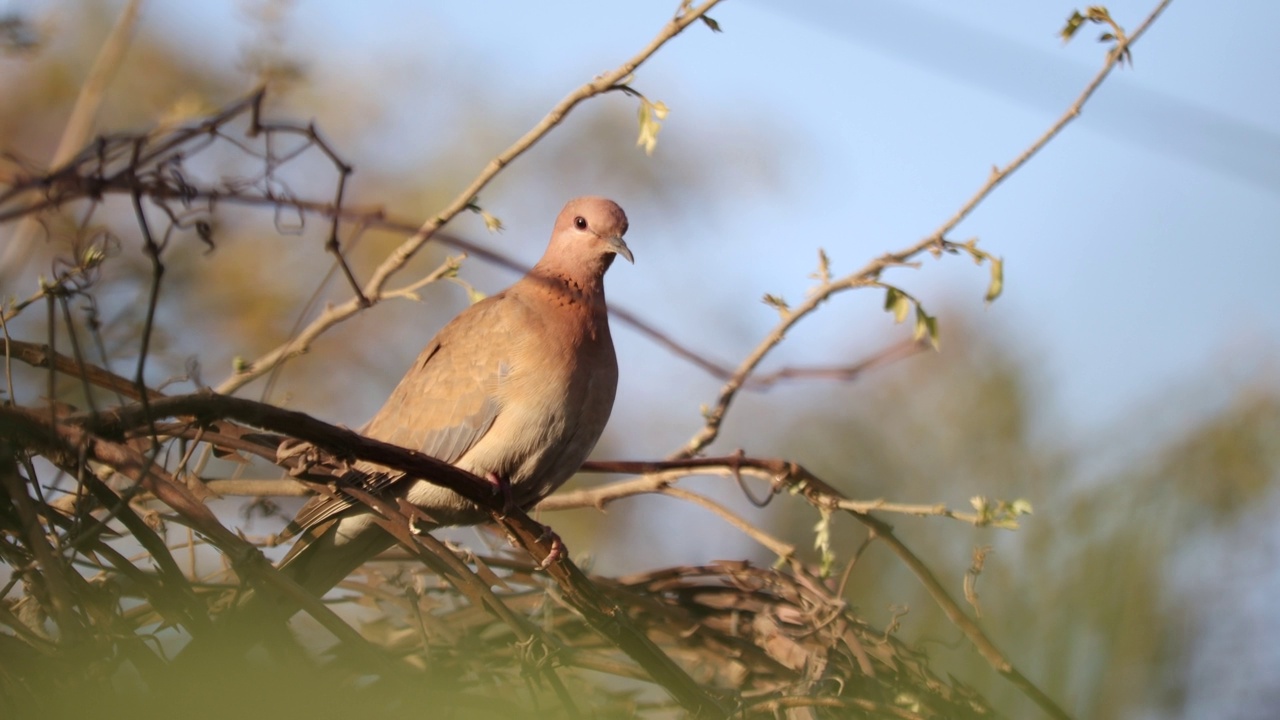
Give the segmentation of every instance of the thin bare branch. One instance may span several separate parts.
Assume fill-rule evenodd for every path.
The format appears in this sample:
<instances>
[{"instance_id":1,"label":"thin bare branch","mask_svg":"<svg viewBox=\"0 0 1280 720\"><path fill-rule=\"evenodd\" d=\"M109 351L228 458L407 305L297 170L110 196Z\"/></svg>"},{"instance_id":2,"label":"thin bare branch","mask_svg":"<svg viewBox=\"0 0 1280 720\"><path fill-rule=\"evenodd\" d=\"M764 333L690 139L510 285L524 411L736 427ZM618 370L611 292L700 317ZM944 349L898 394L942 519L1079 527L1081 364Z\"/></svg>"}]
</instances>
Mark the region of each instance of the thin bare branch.
<instances>
[{"instance_id":1,"label":"thin bare branch","mask_svg":"<svg viewBox=\"0 0 1280 720\"><path fill-rule=\"evenodd\" d=\"M51 161L51 167L60 166L76 154L90 139L94 122L108 86L120 67L137 24L141 0L128 0L103 44L78 95ZM4 286L26 268L38 229L38 222L33 214L25 216L15 229L0 257L0 287Z\"/></svg>"},{"instance_id":2,"label":"thin bare branch","mask_svg":"<svg viewBox=\"0 0 1280 720\"><path fill-rule=\"evenodd\" d=\"M1169 5L1172 0L1162 0L1135 31L1127 37L1122 36L1109 52L1103 66L1070 106L1046 132L1006 166L994 168L986 183L924 242L939 242L958 225L1007 178L1023 166L1052 140L1069 124L1080 116L1086 103L1117 66L1122 64L1132 45L1138 40Z\"/></svg>"},{"instance_id":3,"label":"thin bare branch","mask_svg":"<svg viewBox=\"0 0 1280 720\"><path fill-rule=\"evenodd\" d=\"M233 419L311 442L341 456L368 460L445 486L487 510L510 537L539 563L547 563L553 547L545 528L519 509L510 510L492 484L448 463L315 420L303 414L248 400L205 392L192 395L161 398L147 404L110 409L94 415L67 416L56 427L70 445L90 445L100 460L118 468L171 507L229 556L238 569L244 564L252 578L271 583L272 588L313 615L344 642L363 642L358 634L329 611L295 583L265 563L260 553L222 526L207 507L194 498L186 488L128 448L101 440L141 429L155 430L153 423L168 417L190 417L201 423L224 419ZM557 581L574 608L585 615L591 625L646 670L650 676L694 715L723 716L728 711L675 663L613 603L565 556L547 566L547 572ZM19 409L0 407L0 430L10 430L28 442L41 431L33 425L35 414Z\"/></svg>"},{"instance_id":4,"label":"thin bare branch","mask_svg":"<svg viewBox=\"0 0 1280 720\"><path fill-rule=\"evenodd\" d=\"M997 168L985 184L949 219L930 235L902 250L880 256L857 271L836 280L824 281L812 290L804 302L786 312L777 324L745 358L722 388L716 400L704 416L704 425L684 446L671 455L670 459L692 457L700 453L718 437L721 425L732 401L765 356L778 345L795 324L814 311L831 296L847 290L875 285L882 272L891 267L906 265L924 252L963 251L963 245L946 240L946 236L1004 180L1019 169L1082 112L1083 106L1126 54L1129 48L1159 16L1172 0L1163 0L1132 35L1121 40L1109 53L1101 69L1072 104L1047 132L1004 168Z\"/></svg>"},{"instance_id":5,"label":"thin bare branch","mask_svg":"<svg viewBox=\"0 0 1280 720\"><path fill-rule=\"evenodd\" d=\"M560 101L543 119L505 150L497 155L461 193L392 252L374 272L364 287L363 298L356 298L325 310L295 337L255 360L217 386L218 393L229 394L273 368L279 363L306 351L317 337L333 326L350 318L366 306L382 299L385 285L445 224L469 207L477 196L501 170L515 160L562 122L577 105L591 98L612 91L660 48L691 24L700 20L719 0L707 1L670 21L646 47L619 67L586 83Z\"/></svg>"},{"instance_id":6,"label":"thin bare branch","mask_svg":"<svg viewBox=\"0 0 1280 720\"><path fill-rule=\"evenodd\" d=\"M660 493L674 498L690 502L710 511L735 528L772 552L782 560L794 560L796 547L762 531L723 505L712 500L703 495L675 487L668 486L660 491Z\"/></svg>"}]
</instances>

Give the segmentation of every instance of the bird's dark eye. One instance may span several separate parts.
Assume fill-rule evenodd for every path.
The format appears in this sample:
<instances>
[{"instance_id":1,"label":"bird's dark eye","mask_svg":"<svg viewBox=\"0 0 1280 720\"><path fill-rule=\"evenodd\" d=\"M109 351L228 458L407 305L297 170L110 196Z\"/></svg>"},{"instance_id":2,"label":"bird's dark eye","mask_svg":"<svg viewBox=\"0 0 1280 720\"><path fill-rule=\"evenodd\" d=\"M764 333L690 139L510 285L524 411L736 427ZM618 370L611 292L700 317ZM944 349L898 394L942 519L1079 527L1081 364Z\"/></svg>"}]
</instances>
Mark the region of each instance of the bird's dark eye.
<instances>
[{"instance_id":1,"label":"bird's dark eye","mask_svg":"<svg viewBox=\"0 0 1280 720\"><path fill-rule=\"evenodd\" d=\"M588 225L587 221L581 216L577 216L574 220L574 224L577 229L582 230L587 229Z\"/></svg>"}]
</instances>

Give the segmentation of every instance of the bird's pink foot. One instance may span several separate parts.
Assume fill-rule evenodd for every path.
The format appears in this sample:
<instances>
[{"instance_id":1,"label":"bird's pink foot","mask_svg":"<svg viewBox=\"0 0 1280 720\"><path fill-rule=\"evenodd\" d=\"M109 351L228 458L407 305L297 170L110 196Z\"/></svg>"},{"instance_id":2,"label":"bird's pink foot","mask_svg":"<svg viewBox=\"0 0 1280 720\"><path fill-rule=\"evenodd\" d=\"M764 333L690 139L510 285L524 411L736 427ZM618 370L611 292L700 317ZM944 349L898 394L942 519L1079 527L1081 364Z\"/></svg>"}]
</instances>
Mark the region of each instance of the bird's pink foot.
<instances>
[{"instance_id":1,"label":"bird's pink foot","mask_svg":"<svg viewBox=\"0 0 1280 720\"><path fill-rule=\"evenodd\" d=\"M486 474L485 478L495 486L497 492L500 493L503 500L503 508L502 512L504 516L509 515L516 507L511 484L506 478L499 477L495 472L490 472Z\"/></svg>"},{"instance_id":2,"label":"bird's pink foot","mask_svg":"<svg viewBox=\"0 0 1280 720\"><path fill-rule=\"evenodd\" d=\"M553 564L568 556L567 548L557 533L547 526L543 526L543 533L539 539L540 542L550 539L551 547L549 553L539 564L538 569L544 570Z\"/></svg>"}]
</instances>

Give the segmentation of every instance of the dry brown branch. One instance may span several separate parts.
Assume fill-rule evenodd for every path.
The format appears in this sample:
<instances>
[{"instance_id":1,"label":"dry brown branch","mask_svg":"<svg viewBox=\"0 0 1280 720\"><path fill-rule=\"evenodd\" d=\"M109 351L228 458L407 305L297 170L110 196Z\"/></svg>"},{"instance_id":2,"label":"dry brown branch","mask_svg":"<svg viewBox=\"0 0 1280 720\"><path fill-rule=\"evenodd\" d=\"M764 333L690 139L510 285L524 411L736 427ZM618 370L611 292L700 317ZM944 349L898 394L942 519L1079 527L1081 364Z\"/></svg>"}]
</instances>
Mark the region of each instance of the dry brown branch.
<instances>
[{"instance_id":1,"label":"dry brown branch","mask_svg":"<svg viewBox=\"0 0 1280 720\"><path fill-rule=\"evenodd\" d=\"M10 338L7 342L7 358L20 360L32 366L78 378L93 385L130 399L139 399L135 383L90 363L82 363L71 357L55 352L46 345L37 344ZM161 393L149 389L151 397L164 397Z\"/></svg>"},{"instance_id":2,"label":"dry brown branch","mask_svg":"<svg viewBox=\"0 0 1280 720\"><path fill-rule=\"evenodd\" d=\"M357 226L410 233L416 232L418 226L401 219L389 217L379 208L353 208L336 206L331 203L270 194L245 194L241 188L243 182L228 183L227 188L188 184L180 185L153 184L146 187L148 197L164 201L201 202L211 209L222 204L283 208ZM766 374L751 375L744 383L744 389L765 390L783 381L807 379L849 382L872 369L910 356L927 348L925 341L908 340L896 343L858 362L841 366L783 367ZM119 179L102 176L97 168L87 168L82 165L77 175L63 171L31 181L27 185L42 184L56 188L56 201L20 205L5 211L0 199L0 221L13 217L22 217L54 205L89 196L90 192L105 194L129 193L133 190ZM678 341L655 325L615 301L609 308L611 316L672 353L698 367L719 380L728 381L733 375L734 369ZM439 230L432 236L435 241L487 262L524 275L530 267L508 256ZM417 290L451 271L449 260L435 271L403 287L382 291L380 299L415 298ZM188 141L203 137L210 125L221 125L252 108L246 100L226 109L188 135ZM43 288L3 312L3 320L11 320L29 305L60 291L60 285L54 284ZM73 283L93 270L93 266L77 266L66 269L59 283ZM337 264L345 266L339 253ZM451 261L456 265L462 258Z\"/></svg>"},{"instance_id":3,"label":"dry brown branch","mask_svg":"<svg viewBox=\"0 0 1280 720\"><path fill-rule=\"evenodd\" d=\"M537 513L589 508L602 509L614 502L648 494L677 494L668 492L676 482L692 476L724 477L750 476L776 485L778 477L772 468L789 466L789 461L776 458L699 458L724 463L720 466L702 465L695 469L686 468L678 461L668 462L590 461L584 465L583 472L630 473L628 468L670 465L671 469L641 471L637 477L587 489L560 492L543 500L536 508ZM832 507L857 513L880 512L920 517L946 517L979 527L993 525L993 519L973 512L955 510L942 504L920 504L891 502L883 499L864 500L831 498ZM204 486L216 495L230 497L272 496L277 497L303 497L312 492L291 479L240 478L236 479L209 479ZM232 440L223 436L210 435L210 442L228 443ZM996 526L1012 529L1011 525L1001 524ZM732 466L732 462L743 463L736 468ZM767 548L772 543L762 542ZM785 558L788 553L778 553Z\"/></svg>"},{"instance_id":4,"label":"dry brown branch","mask_svg":"<svg viewBox=\"0 0 1280 720\"><path fill-rule=\"evenodd\" d=\"M497 513L502 505L488 483L434 459L371 440L308 418L304 415L248 401L204 393L192 396L156 399L147 406L136 405L99 413L66 418L69 423L86 425L97 434L109 437L123 435L128 428L158 427L153 422L168 416L188 416L197 419L197 425L228 417L316 443L344 457L358 457L423 476L428 476ZM651 492L661 491L682 474L711 471L734 475L754 471L766 474L775 490L788 485L798 487L816 507L839 507L848 500L798 465L777 461L763 461L735 455L729 458L710 458L658 463L595 463L593 469L617 472L662 472L679 474L642 478ZM923 563L902 544L887 525L862 512L850 511L873 530L917 573L944 610L991 661L997 670L1019 682L1027 682L963 612ZM576 600L575 607L593 609L601 627L617 628L618 615L600 602L587 580L571 564L557 563L550 570ZM499 520L538 561L545 559L549 550L540 526L522 514ZM642 645L633 649L643 657L666 657L645 652L657 649ZM608 501L599 495L588 500L591 505ZM640 489L633 484L626 492L633 494ZM750 526L740 520L736 523L741 528ZM405 465L406 456L414 462ZM632 632L633 639L643 637Z\"/></svg>"},{"instance_id":5,"label":"dry brown branch","mask_svg":"<svg viewBox=\"0 0 1280 720\"><path fill-rule=\"evenodd\" d=\"M38 448L45 457L56 464L74 469L83 457L107 465L147 490L179 514L182 519L212 542L232 563L240 575L288 598L314 617L331 632L376 667L387 667L386 662L360 635L317 599L274 568L257 549L224 527L207 507L179 482L132 448L83 431L71 422L50 423L48 413L0 406L0 434L25 448ZM188 625L188 629L197 630L201 625ZM24 498L27 494L23 491L14 498ZM99 625L99 631L112 629ZM93 593L78 593L79 598Z\"/></svg>"},{"instance_id":6,"label":"dry brown branch","mask_svg":"<svg viewBox=\"0 0 1280 720\"><path fill-rule=\"evenodd\" d=\"M664 495L692 503L710 511L783 560L793 560L796 552L795 546L784 542L762 531L721 504L717 503L702 495L679 488L668 486L659 491Z\"/></svg>"},{"instance_id":7,"label":"dry brown branch","mask_svg":"<svg viewBox=\"0 0 1280 720\"><path fill-rule=\"evenodd\" d=\"M425 525L431 524L421 510L407 503L402 497L394 507L389 501L353 489L352 494L379 514L376 521L396 538L402 548L410 549L418 559L470 599L475 606L485 608L507 626L522 645L527 646L538 643L545 647L549 646L547 639L522 615L517 615L490 589L489 585L474 572L452 551L429 534L415 531L414 520ZM542 664L535 669L553 688L571 714L576 717L579 713L552 664ZM697 698L689 698L692 711L699 708Z\"/></svg>"},{"instance_id":8,"label":"dry brown branch","mask_svg":"<svg viewBox=\"0 0 1280 720\"><path fill-rule=\"evenodd\" d=\"M932 570L896 536L891 526L860 508L884 509L887 505L874 501L869 503L852 501L799 464L777 459L755 459L736 455L725 458L695 458L662 462L623 462L591 463L592 469L597 471L645 473L643 477L601 488L564 494L543 502L549 508L593 506L600 507L609 502L635 494L666 492L672 482L688 474L713 473L723 475L751 474L769 479L774 493L786 488L797 490L816 508L842 509L870 529L917 577L937 604L995 670L1007 678L1053 717L1068 717L1055 702L1020 672L938 580ZM935 506L899 506L898 509L909 514L944 515L981 525L981 518L953 512Z\"/></svg>"},{"instance_id":9,"label":"dry brown branch","mask_svg":"<svg viewBox=\"0 0 1280 720\"><path fill-rule=\"evenodd\" d=\"M131 427L156 432L166 427L179 428L183 425L162 426L155 421L171 416L191 417L195 425L204 425L216 419L231 417L321 444L342 455L368 459L417 474L437 478L481 504L496 508L502 505L487 483L429 458L369 440L298 414L243 400L207 394L171 398L157 397L147 406L138 405L105 411L94 415L83 414L64 417L59 425L64 433L93 432L95 453L100 459L112 459L102 454L107 447L124 448L102 439L129 435ZM631 627L618 606L605 598L571 563L552 564L550 572L560 583L567 596L597 630L603 632L648 670L649 674L690 709L715 707L714 702L661 652L645 634ZM172 481L157 483L135 473L135 477L143 478L144 486L182 514L198 526L226 551L227 538L201 524L212 517L171 492ZM500 521L538 561L548 553L541 527L520 512ZM724 461L738 467L750 465L750 461L737 457ZM387 528L404 535L408 524ZM384 514L388 521L400 514L389 511ZM407 534L401 542L414 539ZM775 475L782 468L773 467ZM686 461L696 465L703 461ZM12 417L0 415L6 421Z\"/></svg>"},{"instance_id":10,"label":"dry brown branch","mask_svg":"<svg viewBox=\"0 0 1280 720\"><path fill-rule=\"evenodd\" d=\"M1065 719L1070 717L1056 702L1014 666L977 623L947 591L931 569L894 534L892 526L870 514L851 510L845 510L874 533L875 537L889 546L893 552L921 582L934 601L979 653L995 670L1036 703L1044 712L1052 717ZM791 481L816 507L831 506L833 500L844 499L839 492L798 466L792 465Z\"/></svg>"},{"instance_id":11,"label":"dry brown branch","mask_svg":"<svg viewBox=\"0 0 1280 720\"><path fill-rule=\"evenodd\" d=\"M539 563L546 561L552 549L544 527L519 510L504 513L504 501L489 483L447 463L314 420L303 414L247 400L208 393L159 399L147 403L62 418L55 429L67 437L68 445L91 444L99 460L116 466L173 509L227 554L238 568L249 567L251 578L260 577L294 603L307 593L268 566L268 573L255 565L262 557L216 522L211 512L163 473L147 466L126 447L104 440L157 430L156 421L172 417L186 418L193 425L204 425L216 420L232 419L310 442L340 456L367 460L420 477L427 477L489 510L494 519ZM725 709L674 663L614 605L608 601L567 558L562 557L547 568L573 606L586 617L591 626L611 640L694 715L724 715ZM386 506L384 501L353 491L357 501L379 500L372 505L386 520L401 519L405 525L387 525L404 543L412 539L407 520L398 509ZM21 429L23 438L39 430L19 424L32 422L37 415L16 410L0 411L0 430ZM335 617L332 628L321 611L320 621L346 643L360 636ZM314 615L316 600L307 596L308 603L299 605Z\"/></svg>"},{"instance_id":12,"label":"dry brown branch","mask_svg":"<svg viewBox=\"0 0 1280 720\"><path fill-rule=\"evenodd\" d=\"M751 458L743 456L730 456L668 461L589 461L583 465L583 472L619 473L636 474L638 477L593 488L559 493L544 500L537 509L549 511L593 507L600 509L612 502L639 495L665 492L676 481L690 476L755 477L769 483L772 494L782 486L792 462L778 458ZM882 499L860 500L831 497L831 507L862 513L876 511L924 517L929 516L947 517L980 527L991 523L989 519L975 513L954 510L939 504L911 504L890 502Z\"/></svg>"},{"instance_id":13,"label":"dry brown branch","mask_svg":"<svg viewBox=\"0 0 1280 720\"><path fill-rule=\"evenodd\" d=\"M648 625L650 617L667 617L653 625L678 635L681 646L730 660L716 667L707 666L704 671L724 673L723 681L745 685L746 710L791 696L804 696L839 707L860 707L872 717L932 716L973 717L991 712L965 688L930 679L918 703L902 703L902 694L866 692L871 686L889 687L890 678L929 674L921 658L852 615L848 606L823 579L798 565L788 575L742 563L717 563L709 566L672 568L619 579L609 592L616 597L631 593L632 599L618 602L638 607L631 612ZM840 677L842 692L816 694L812 689Z\"/></svg>"},{"instance_id":14,"label":"dry brown branch","mask_svg":"<svg viewBox=\"0 0 1280 720\"><path fill-rule=\"evenodd\" d=\"M195 426L223 417L232 417L322 444L341 454L368 459L420 475L435 477L480 503L495 507L502 505L487 483L420 455L364 439L348 431L330 427L299 414L243 400L204 394L171 398L157 397L146 407L138 405L104 411L94 415L81 414L62 418L60 433L83 433L78 437L67 436L70 444L84 444L83 438L93 437L94 455L103 461L112 461L124 471L145 479L143 484L218 543L224 551L229 551L226 530L213 531L201 523L211 518L201 506L193 508L181 493L174 495L172 481L155 482L137 474L137 460L131 466L106 451L113 446L120 453L124 447L103 439L128 435L130 428L151 428L150 432L181 428L184 424L164 425L155 422L170 415L196 418ZM584 611L587 621L648 668L649 674L670 690L678 682L673 693L687 708L708 707L708 696L679 669L665 660L666 655L643 633L631 628L620 606L598 594L599 590L569 563L557 563L549 569L576 608ZM520 513L501 521L539 561L548 552L541 527ZM792 643L770 633L757 640L771 653ZM726 468L752 467L753 460L737 457L720 460ZM769 468L772 475L799 471L794 466L773 465ZM654 662L669 667L668 676L654 670ZM690 460L685 464L709 466L704 460ZM154 468L149 475L163 478ZM79 427L95 434L87 437ZM1 420L11 420L9 415L0 414ZM388 511L388 520L398 515ZM407 526L395 526L402 532ZM407 535L402 541L415 539Z\"/></svg>"}]
</instances>

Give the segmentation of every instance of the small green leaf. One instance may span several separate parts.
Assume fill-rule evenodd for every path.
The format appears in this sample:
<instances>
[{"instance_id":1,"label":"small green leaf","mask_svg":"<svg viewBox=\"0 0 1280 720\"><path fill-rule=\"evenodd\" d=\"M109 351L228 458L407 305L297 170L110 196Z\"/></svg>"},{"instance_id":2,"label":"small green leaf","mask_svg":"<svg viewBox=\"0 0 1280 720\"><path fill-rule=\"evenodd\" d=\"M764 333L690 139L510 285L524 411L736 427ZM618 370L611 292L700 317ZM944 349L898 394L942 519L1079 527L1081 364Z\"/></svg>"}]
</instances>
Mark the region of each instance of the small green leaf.
<instances>
[{"instance_id":1,"label":"small green leaf","mask_svg":"<svg viewBox=\"0 0 1280 720\"><path fill-rule=\"evenodd\" d=\"M999 499L992 501L982 496L974 496L969 500L978 515L976 524L980 526L988 526L1001 529L1016 530L1019 526L1018 517L1032 513L1030 502L1024 499L1018 499L1011 502Z\"/></svg>"},{"instance_id":2,"label":"small green leaf","mask_svg":"<svg viewBox=\"0 0 1280 720\"><path fill-rule=\"evenodd\" d=\"M501 220L484 210L479 210L480 213L486 227L491 232L499 232L504 228Z\"/></svg>"},{"instance_id":3,"label":"small green leaf","mask_svg":"<svg viewBox=\"0 0 1280 720\"><path fill-rule=\"evenodd\" d=\"M487 229L491 232L497 232L503 229L501 221L480 206L478 196L474 196L464 208L480 215Z\"/></svg>"},{"instance_id":4,"label":"small green leaf","mask_svg":"<svg viewBox=\"0 0 1280 720\"><path fill-rule=\"evenodd\" d=\"M457 256L446 256L445 267L441 274L441 277L447 279L458 277L458 272L462 264L463 260L467 257L465 253Z\"/></svg>"},{"instance_id":5,"label":"small green leaf","mask_svg":"<svg viewBox=\"0 0 1280 720\"><path fill-rule=\"evenodd\" d=\"M904 321L911 307L911 300L906 294L894 287L888 287L886 293L885 310L892 313L895 319L895 323L900 323Z\"/></svg>"},{"instance_id":6,"label":"small green leaf","mask_svg":"<svg viewBox=\"0 0 1280 720\"><path fill-rule=\"evenodd\" d=\"M639 136L636 145L643 147L647 155L651 155L656 147L658 133L661 129L661 122L666 119L669 109L661 102L654 103L641 95L638 113L639 125Z\"/></svg>"},{"instance_id":7,"label":"small green leaf","mask_svg":"<svg viewBox=\"0 0 1280 720\"><path fill-rule=\"evenodd\" d=\"M926 334L935 350L939 350L939 342L937 322L936 317L928 315L917 303L916 310L916 324L914 330L914 340L921 340Z\"/></svg>"},{"instance_id":8,"label":"small green leaf","mask_svg":"<svg viewBox=\"0 0 1280 720\"><path fill-rule=\"evenodd\" d=\"M985 303L991 303L1001 295L1003 288L1003 262L1002 258L990 256L990 266L991 278L985 298Z\"/></svg>"},{"instance_id":9,"label":"small green leaf","mask_svg":"<svg viewBox=\"0 0 1280 720\"><path fill-rule=\"evenodd\" d=\"M462 287L467 293L469 303L474 304L484 299L488 296L464 280L456 276L450 276L446 275L445 278Z\"/></svg>"},{"instance_id":10,"label":"small green leaf","mask_svg":"<svg viewBox=\"0 0 1280 720\"><path fill-rule=\"evenodd\" d=\"M708 26L713 32L720 33L722 32L720 25L713 19L708 16L704 15L701 18L702 22Z\"/></svg>"},{"instance_id":11,"label":"small green leaf","mask_svg":"<svg viewBox=\"0 0 1280 720\"><path fill-rule=\"evenodd\" d=\"M1065 42L1070 41L1087 19L1077 11L1074 11L1071 16L1067 19L1066 24L1059 34Z\"/></svg>"}]
</instances>

